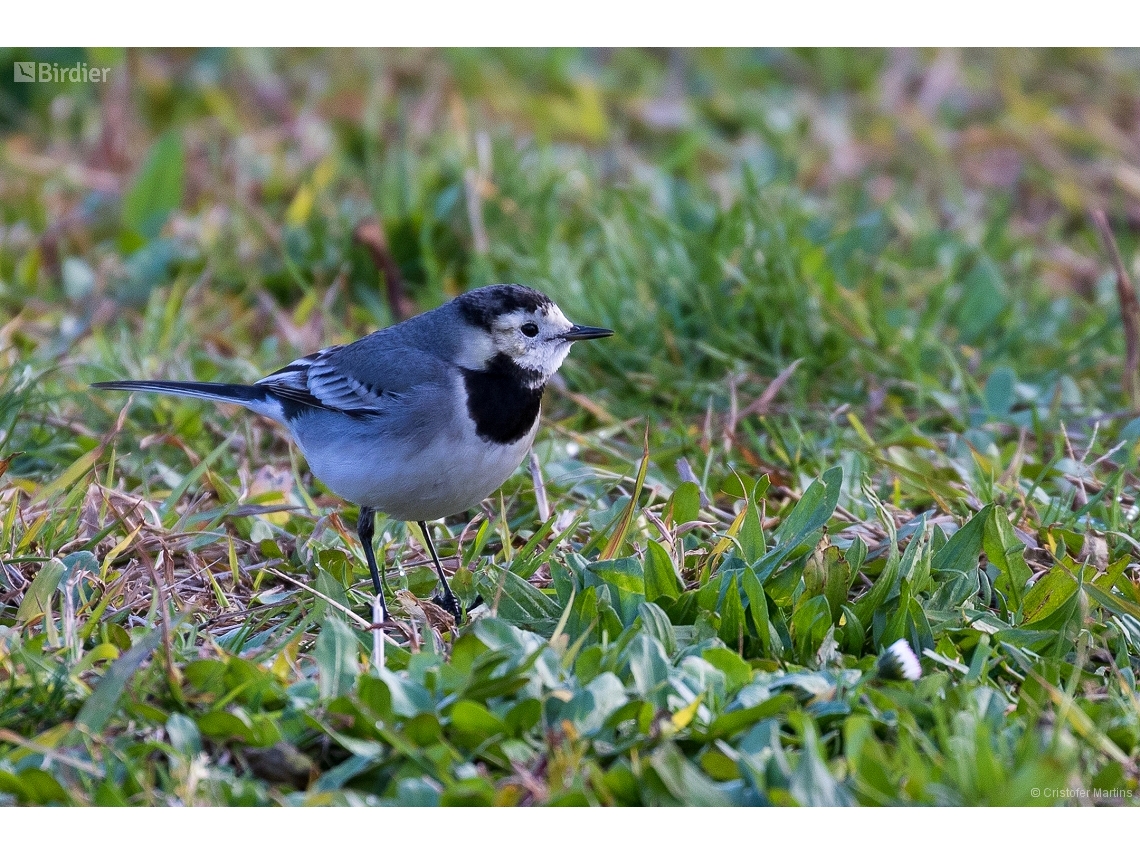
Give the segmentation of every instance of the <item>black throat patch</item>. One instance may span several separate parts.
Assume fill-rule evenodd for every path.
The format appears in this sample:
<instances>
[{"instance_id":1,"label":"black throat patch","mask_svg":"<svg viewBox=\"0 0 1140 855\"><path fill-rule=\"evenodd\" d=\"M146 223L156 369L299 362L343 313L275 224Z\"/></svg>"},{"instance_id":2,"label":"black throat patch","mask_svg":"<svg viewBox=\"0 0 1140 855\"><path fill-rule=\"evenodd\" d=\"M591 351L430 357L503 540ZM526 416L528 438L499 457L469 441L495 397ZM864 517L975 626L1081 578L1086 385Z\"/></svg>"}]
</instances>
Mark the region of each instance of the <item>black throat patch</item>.
<instances>
[{"instance_id":1,"label":"black throat patch","mask_svg":"<svg viewBox=\"0 0 1140 855\"><path fill-rule=\"evenodd\" d=\"M468 412L475 424L477 435L486 440L501 444L508 444L518 441L528 433L538 417L544 386L531 387L537 378L536 374L519 367L507 356L499 354L482 370L462 369L467 397Z\"/></svg>"}]
</instances>

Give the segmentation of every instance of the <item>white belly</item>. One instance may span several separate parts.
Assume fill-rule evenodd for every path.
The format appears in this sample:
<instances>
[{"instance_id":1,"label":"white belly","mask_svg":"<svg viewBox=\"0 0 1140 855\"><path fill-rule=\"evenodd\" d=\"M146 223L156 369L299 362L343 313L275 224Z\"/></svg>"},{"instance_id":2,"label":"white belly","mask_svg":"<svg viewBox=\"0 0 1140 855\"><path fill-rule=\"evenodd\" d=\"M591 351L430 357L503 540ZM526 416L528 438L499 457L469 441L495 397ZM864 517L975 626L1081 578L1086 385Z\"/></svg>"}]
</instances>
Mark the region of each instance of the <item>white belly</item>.
<instances>
[{"instance_id":1,"label":"white belly","mask_svg":"<svg viewBox=\"0 0 1140 855\"><path fill-rule=\"evenodd\" d=\"M438 430L431 441L418 447L366 431L367 422L360 423L360 429L329 436L327 429L318 439L308 430L293 431L315 475L339 496L352 503L373 508L399 520L433 520L463 512L476 505L500 487L526 457L538 428L538 420L527 435L508 446L478 438L469 419L455 419L450 430Z\"/></svg>"}]
</instances>

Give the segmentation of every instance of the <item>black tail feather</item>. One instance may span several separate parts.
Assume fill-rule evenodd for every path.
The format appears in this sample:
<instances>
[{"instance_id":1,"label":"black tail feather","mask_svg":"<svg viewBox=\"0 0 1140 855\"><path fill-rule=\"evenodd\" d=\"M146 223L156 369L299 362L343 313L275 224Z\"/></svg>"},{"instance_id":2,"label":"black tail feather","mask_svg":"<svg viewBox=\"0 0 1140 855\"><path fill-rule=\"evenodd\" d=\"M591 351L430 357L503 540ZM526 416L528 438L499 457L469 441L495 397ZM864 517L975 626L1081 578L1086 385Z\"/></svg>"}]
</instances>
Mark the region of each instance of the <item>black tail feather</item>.
<instances>
[{"instance_id":1,"label":"black tail feather","mask_svg":"<svg viewBox=\"0 0 1140 855\"><path fill-rule=\"evenodd\" d=\"M92 388L98 389L162 393L175 395L227 402L248 406L263 403L267 400L267 389L253 385L183 381L164 381L124 380L120 381L99 382L91 384Z\"/></svg>"}]
</instances>

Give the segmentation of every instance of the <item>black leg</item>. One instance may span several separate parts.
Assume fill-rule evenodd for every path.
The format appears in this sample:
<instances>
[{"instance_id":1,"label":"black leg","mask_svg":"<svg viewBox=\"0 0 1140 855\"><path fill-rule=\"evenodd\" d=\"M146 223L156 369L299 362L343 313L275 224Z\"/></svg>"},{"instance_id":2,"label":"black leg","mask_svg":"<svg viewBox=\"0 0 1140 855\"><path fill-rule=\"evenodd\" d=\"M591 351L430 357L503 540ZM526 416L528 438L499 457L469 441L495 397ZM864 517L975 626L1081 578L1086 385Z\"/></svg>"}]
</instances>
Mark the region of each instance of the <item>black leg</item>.
<instances>
[{"instance_id":1,"label":"black leg","mask_svg":"<svg viewBox=\"0 0 1140 855\"><path fill-rule=\"evenodd\" d=\"M386 622L388 618L388 612L383 592L381 580L373 546L375 514L375 510L370 507L360 506L357 532L364 550L376 594L380 596L383 618Z\"/></svg>"},{"instance_id":2,"label":"black leg","mask_svg":"<svg viewBox=\"0 0 1140 855\"><path fill-rule=\"evenodd\" d=\"M425 521L416 521L423 534L433 561L442 590L442 592L433 597L433 602L453 615L458 623L462 618L462 610L457 599L453 595L445 576Z\"/></svg>"}]
</instances>

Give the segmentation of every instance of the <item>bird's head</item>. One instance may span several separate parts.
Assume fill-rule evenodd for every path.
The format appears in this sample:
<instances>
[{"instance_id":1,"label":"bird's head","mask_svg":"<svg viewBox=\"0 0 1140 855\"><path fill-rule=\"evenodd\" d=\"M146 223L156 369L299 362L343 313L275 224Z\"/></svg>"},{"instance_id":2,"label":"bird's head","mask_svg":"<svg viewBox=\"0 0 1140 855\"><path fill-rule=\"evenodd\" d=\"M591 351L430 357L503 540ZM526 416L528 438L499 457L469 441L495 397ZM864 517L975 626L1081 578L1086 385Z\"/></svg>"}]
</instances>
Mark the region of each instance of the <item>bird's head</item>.
<instances>
[{"instance_id":1,"label":"bird's head","mask_svg":"<svg viewBox=\"0 0 1140 855\"><path fill-rule=\"evenodd\" d=\"M611 336L612 330L574 325L550 298L538 291L519 285L493 285L467 292L455 301L461 317L468 328L467 340L460 351L460 363L467 369L484 370L497 361L507 360L524 374L529 384L536 387L545 384L561 365L574 341Z\"/></svg>"}]
</instances>

